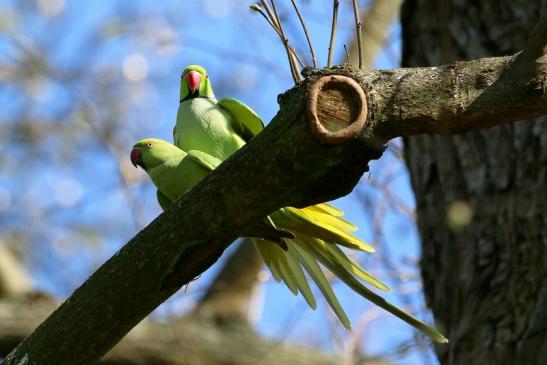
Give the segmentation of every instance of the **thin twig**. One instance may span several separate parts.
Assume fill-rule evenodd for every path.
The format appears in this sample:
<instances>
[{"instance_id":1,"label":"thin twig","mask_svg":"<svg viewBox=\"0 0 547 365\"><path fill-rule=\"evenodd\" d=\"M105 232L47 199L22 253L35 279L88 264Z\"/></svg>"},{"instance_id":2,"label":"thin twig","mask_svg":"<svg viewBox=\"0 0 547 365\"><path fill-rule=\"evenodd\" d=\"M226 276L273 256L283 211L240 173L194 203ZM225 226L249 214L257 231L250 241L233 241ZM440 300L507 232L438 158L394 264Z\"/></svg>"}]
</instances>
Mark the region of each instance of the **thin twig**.
<instances>
[{"instance_id":1,"label":"thin twig","mask_svg":"<svg viewBox=\"0 0 547 365\"><path fill-rule=\"evenodd\" d=\"M260 2L264 7L270 18L275 25L278 30L279 28L279 26L276 18L273 13L271 8L266 0L261 0Z\"/></svg>"},{"instance_id":2,"label":"thin twig","mask_svg":"<svg viewBox=\"0 0 547 365\"><path fill-rule=\"evenodd\" d=\"M361 29L362 25L360 20L358 4L357 0L353 0L353 6L355 19L357 40L359 57L358 58L358 66L360 70L362 68L363 60L362 40L361 37Z\"/></svg>"},{"instance_id":3,"label":"thin twig","mask_svg":"<svg viewBox=\"0 0 547 365\"><path fill-rule=\"evenodd\" d=\"M304 65L293 47L291 47L283 32L282 31L279 19L274 13L267 2L268 1L262 0L260 1L267 13L264 13L263 9L257 4L251 4L250 9L260 13L263 17L279 36L286 50L290 68L292 77L295 82L297 82L301 80L297 65L295 64L299 63L303 68Z\"/></svg>"},{"instance_id":4,"label":"thin twig","mask_svg":"<svg viewBox=\"0 0 547 365\"><path fill-rule=\"evenodd\" d=\"M288 41L285 36L281 28L281 25L277 14L274 15L274 12L266 0L262 0L260 1L269 16L267 18L263 12L261 13L268 21L276 31L280 38L286 50L287 54L292 77L295 82L299 82L299 75L294 61L294 57L291 55L291 51L288 45ZM275 4L272 2L274 9L275 11Z\"/></svg>"},{"instance_id":5,"label":"thin twig","mask_svg":"<svg viewBox=\"0 0 547 365\"><path fill-rule=\"evenodd\" d=\"M276 6L275 0L271 0L273 11L275 15L275 19L278 25L278 27L282 37L282 41L286 49L288 57L289 57L289 61L293 75L294 81L297 82L301 81L301 76L299 72L297 64L298 58L294 49L291 53L291 47L289 44L288 40L285 35L280 18L277 11ZM267 4L267 1L264 0L261 2Z\"/></svg>"},{"instance_id":6,"label":"thin twig","mask_svg":"<svg viewBox=\"0 0 547 365\"><path fill-rule=\"evenodd\" d=\"M337 19L339 3L339 0L334 0L333 3L333 14L332 19L331 34L328 52L328 60L327 67L331 67L332 65L333 52L335 41L336 32L337 24Z\"/></svg>"},{"instance_id":7,"label":"thin twig","mask_svg":"<svg viewBox=\"0 0 547 365\"><path fill-rule=\"evenodd\" d=\"M344 44L344 48L346 56L346 63L349 64L350 64L350 60L349 60L350 58L348 49L346 45L347 44Z\"/></svg>"},{"instance_id":8,"label":"thin twig","mask_svg":"<svg viewBox=\"0 0 547 365\"><path fill-rule=\"evenodd\" d=\"M256 4L252 4L249 8L255 11L256 11L261 14L268 23L276 32L279 36L279 37L283 37L282 36L276 24L273 23L268 16L268 15L265 14L261 7Z\"/></svg>"},{"instance_id":9,"label":"thin twig","mask_svg":"<svg viewBox=\"0 0 547 365\"><path fill-rule=\"evenodd\" d=\"M303 69L305 66L305 65L301 59L298 55L295 49L289 44L288 43L289 49L290 47L291 52L295 59L298 63Z\"/></svg>"},{"instance_id":10,"label":"thin twig","mask_svg":"<svg viewBox=\"0 0 547 365\"><path fill-rule=\"evenodd\" d=\"M268 23L276 32L282 41L283 41L283 36L280 31L278 27L277 27L263 11L261 7L257 6L257 4L253 4L249 7L253 10L256 11L261 14ZM289 45L290 50L298 62L301 66L301 67L305 67L304 63L301 60L293 47Z\"/></svg>"},{"instance_id":11,"label":"thin twig","mask_svg":"<svg viewBox=\"0 0 547 365\"><path fill-rule=\"evenodd\" d=\"M291 0L291 1L296 12L298 16L304 32L308 43L312 59L314 69L315 68L317 68L317 62L316 57L312 43L305 21L300 12L295 0Z\"/></svg>"}]
</instances>

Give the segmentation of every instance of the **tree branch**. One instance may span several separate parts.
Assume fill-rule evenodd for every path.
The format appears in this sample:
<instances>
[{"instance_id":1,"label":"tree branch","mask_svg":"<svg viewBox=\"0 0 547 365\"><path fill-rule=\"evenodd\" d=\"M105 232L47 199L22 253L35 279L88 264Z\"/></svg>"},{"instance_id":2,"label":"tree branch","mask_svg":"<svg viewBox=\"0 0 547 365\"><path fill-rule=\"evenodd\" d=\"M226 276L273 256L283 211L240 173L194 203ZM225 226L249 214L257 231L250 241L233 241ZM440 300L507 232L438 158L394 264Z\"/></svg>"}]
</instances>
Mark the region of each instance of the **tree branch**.
<instances>
[{"instance_id":1,"label":"tree branch","mask_svg":"<svg viewBox=\"0 0 547 365\"><path fill-rule=\"evenodd\" d=\"M437 67L399 69L391 71L378 71L364 74L363 82L374 86L370 93L373 106L375 123L374 135L381 136L386 140L399 136L418 134L447 133L461 133L469 130L486 128L546 114L547 106L547 18L543 18L537 25L534 33L522 52L512 56L482 59Z\"/></svg>"},{"instance_id":2,"label":"tree branch","mask_svg":"<svg viewBox=\"0 0 547 365\"><path fill-rule=\"evenodd\" d=\"M392 137L420 133L452 133L510 122L547 113L547 94L545 89L547 22L546 17L524 52L516 56L486 59L433 68L402 69L389 72L364 73L348 66L318 71L280 97L280 111L265 130L198 184L138 234L100 268L4 360L3 364L91 364L103 355L143 318L183 285L191 281L213 264L244 226L284 206L305 206L336 198L349 193L366 170L369 161L381 155L381 143ZM369 118L360 136L336 145L321 145L310 132L306 110L308 88L322 77L331 74L348 75L360 84L368 98ZM343 90L333 89L323 93L318 100L322 110L318 119L340 118L336 110L347 110L350 120L355 111L351 100L338 97Z\"/></svg>"}]
</instances>

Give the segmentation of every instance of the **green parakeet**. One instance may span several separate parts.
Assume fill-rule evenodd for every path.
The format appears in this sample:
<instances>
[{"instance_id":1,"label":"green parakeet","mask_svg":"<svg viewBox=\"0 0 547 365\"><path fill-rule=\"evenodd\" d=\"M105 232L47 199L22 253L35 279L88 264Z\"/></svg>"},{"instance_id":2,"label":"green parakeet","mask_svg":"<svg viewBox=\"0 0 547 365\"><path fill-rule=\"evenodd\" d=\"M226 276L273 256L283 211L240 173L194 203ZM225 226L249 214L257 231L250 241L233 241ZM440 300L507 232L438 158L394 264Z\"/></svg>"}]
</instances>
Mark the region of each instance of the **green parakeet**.
<instances>
[{"instance_id":1,"label":"green parakeet","mask_svg":"<svg viewBox=\"0 0 547 365\"><path fill-rule=\"evenodd\" d=\"M262 121L256 113L242 102L231 98L224 98L217 101L214 95L209 78L204 68L194 65L185 68L182 75L180 86L180 104L178 109L176 126L173 132L175 145L185 151L198 150L220 159L224 160L240 148L251 138L263 130L264 126Z\"/></svg>"},{"instance_id":2,"label":"green parakeet","mask_svg":"<svg viewBox=\"0 0 547 365\"><path fill-rule=\"evenodd\" d=\"M255 239L254 243L259 253L277 281L283 281L294 294L301 293L310 306L315 309L317 305L304 271L305 270L318 287L335 313L346 328L350 329L350 322L335 295L319 264L323 265L359 294L419 329L438 342L446 342L445 338L432 328L387 302L364 286L361 280L382 290L390 290L387 286L374 277L348 256L336 245L341 245L348 248L372 252L373 248L350 233L357 228L342 218L343 212L329 204L320 204L303 209L283 208L270 215L276 227L291 232L293 237L282 238L286 245L286 249L265 240ZM158 199L164 211L173 202L222 162L202 151L191 150L187 153L166 141L155 139L144 139L135 144L131 153L131 160L134 165L142 167L148 174L158 189Z\"/></svg>"},{"instance_id":3,"label":"green parakeet","mask_svg":"<svg viewBox=\"0 0 547 365\"><path fill-rule=\"evenodd\" d=\"M157 188L157 200L163 210L167 210L172 203L181 195L197 183L213 169L221 163L218 159L199 151L190 151L186 153L168 142L152 139L145 139L135 144L130 156L133 165L142 167L149 175ZM278 243L285 250L287 245L281 238L294 238L294 235L289 232L277 229L269 217L262 222L256 223L246 228L243 232L243 236L262 238Z\"/></svg>"}]
</instances>

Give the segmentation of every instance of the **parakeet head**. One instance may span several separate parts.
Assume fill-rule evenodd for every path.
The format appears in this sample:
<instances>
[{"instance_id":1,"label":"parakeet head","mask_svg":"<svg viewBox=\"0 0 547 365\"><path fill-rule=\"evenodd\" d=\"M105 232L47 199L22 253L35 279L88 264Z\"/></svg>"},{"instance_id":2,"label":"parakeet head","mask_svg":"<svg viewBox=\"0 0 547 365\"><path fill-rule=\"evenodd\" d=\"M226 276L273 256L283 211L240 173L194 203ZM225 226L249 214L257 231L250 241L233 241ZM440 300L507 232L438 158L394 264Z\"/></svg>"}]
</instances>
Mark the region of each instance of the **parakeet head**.
<instances>
[{"instance_id":1,"label":"parakeet head","mask_svg":"<svg viewBox=\"0 0 547 365\"><path fill-rule=\"evenodd\" d=\"M180 102L197 97L208 98L214 98L213 90L206 71L203 67L196 65L190 65L184 69L181 76L180 91Z\"/></svg>"},{"instance_id":2,"label":"parakeet head","mask_svg":"<svg viewBox=\"0 0 547 365\"><path fill-rule=\"evenodd\" d=\"M165 162L169 159L179 155L184 152L169 142L159 139L148 138L139 141L134 145L130 155L131 162L135 167L140 166L146 171L147 171Z\"/></svg>"}]
</instances>

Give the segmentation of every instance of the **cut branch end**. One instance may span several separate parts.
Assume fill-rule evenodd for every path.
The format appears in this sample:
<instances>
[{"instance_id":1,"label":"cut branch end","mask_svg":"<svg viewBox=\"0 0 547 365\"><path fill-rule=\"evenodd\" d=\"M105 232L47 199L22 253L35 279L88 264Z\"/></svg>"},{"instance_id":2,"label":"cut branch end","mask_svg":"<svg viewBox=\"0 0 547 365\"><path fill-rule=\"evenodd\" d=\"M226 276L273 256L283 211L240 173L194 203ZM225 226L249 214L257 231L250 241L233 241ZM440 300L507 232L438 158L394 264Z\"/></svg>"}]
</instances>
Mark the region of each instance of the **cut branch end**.
<instances>
[{"instance_id":1,"label":"cut branch end","mask_svg":"<svg viewBox=\"0 0 547 365\"><path fill-rule=\"evenodd\" d=\"M307 106L308 122L313 134L321 143L328 144L339 144L349 140L358 136L362 130L366 123L368 110L367 105L366 96L361 86L353 79L345 76L337 75L331 75L320 78L311 85L309 90Z\"/></svg>"}]
</instances>

